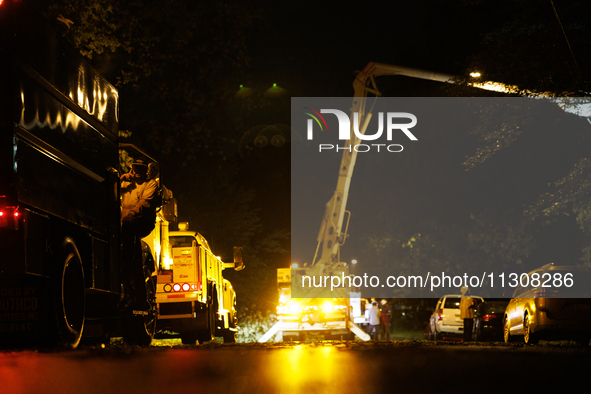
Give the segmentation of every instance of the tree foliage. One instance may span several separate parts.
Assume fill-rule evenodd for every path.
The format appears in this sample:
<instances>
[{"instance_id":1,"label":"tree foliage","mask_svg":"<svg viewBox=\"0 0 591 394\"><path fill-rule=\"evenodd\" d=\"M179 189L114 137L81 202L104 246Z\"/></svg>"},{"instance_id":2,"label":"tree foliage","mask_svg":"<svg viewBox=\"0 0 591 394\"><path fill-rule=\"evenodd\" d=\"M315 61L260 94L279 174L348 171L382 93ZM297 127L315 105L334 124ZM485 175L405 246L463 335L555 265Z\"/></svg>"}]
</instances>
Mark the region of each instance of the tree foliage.
<instances>
[{"instance_id":1,"label":"tree foliage","mask_svg":"<svg viewBox=\"0 0 591 394\"><path fill-rule=\"evenodd\" d=\"M502 17L494 28L484 34L479 50L469 57L467 67L469 71L479 70L487 80L501 82L540 92L549 91L557 93L566 92L589 92L589 72L591 71L589 34L591 28L585 19L591 10L591 4L585 0L569 1L550 1L526 0L503 2L483 0L469 4L464 9L475 10L494 4L502 13Z\"/></svg>"},{"instance_id":2,"label":"tree foliage","mask_svg":"<svg viewBox=\"0 0 591 394\"><path fill-rule=\"evenodd\" d=\"M484 37L482 51L471 57L469 68L481 70L487 79L516 85L523 89L547 92L552 95L588 96L590 91L590 65L591 43L588 38L591 33L591 29L584 16L591 11L589 1L558 1L536 2L523 0L514 4L507 20ZM579 135L571 140L570 153L576 164L549 182L551 187L530 202L524 209L527 217L536 221L538 227L555 222L560 215L574 215L581 231L586 235L581 255L582 262L591 263L591 219L588 193L591 187L588 168L589 151L580 149L581 145L588 147L588 142ZM523 136L515 126L498 125L492 129L475 131L481 136L482 146L466 163L471 166L491 158L494 153L506 148ZM563 125L559 135L564 136L574 129L573 125ZM530 226L530 233L537 227Z\"/></svg>"},{"instance_id":3,"label":"tree foliage","mask_svg":"<svg viewBox=\"0 0 591 394\"><path fill-rule=\"evenodd\" d=\"M238 154L247 119L235 111L234 98L243 74L247 73L249 61L247 40L263 20L262 12L247 1L209 2L186 0L58 0L51 3L36 1L49 19L96 68L118 87L120 96L120 128L128 130L119 137L140 147L160 160L163 182L178 200L180 221L190 221L190 228L201 233L207 238L215 253L222 255L225 261L232 261L232 246L243 246L247 270L228 274L238 292L238 304L251 310L254 303L264 311L270 308L256 300L262 296L275 298L275 267L289 255L289 220L279 220L281 206L265 206L268 187L251 181L258 175L264 179L269 174L251 163L269 160L268 167L285 172L285 167L272 162L274 158ZM279 182L274 187L285 187L285 182ZM289 206L289 200L282 197L285 205Z\"/></svg>"}]
</instances>

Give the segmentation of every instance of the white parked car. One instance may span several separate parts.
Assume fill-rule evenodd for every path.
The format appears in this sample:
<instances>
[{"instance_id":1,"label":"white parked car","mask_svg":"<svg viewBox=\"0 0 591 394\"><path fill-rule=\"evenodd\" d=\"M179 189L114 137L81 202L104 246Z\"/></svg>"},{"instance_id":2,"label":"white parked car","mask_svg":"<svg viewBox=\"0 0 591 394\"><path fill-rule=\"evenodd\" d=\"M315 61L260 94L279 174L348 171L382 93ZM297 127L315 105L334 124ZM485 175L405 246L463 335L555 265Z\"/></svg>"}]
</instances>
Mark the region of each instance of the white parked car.
<instances>
[{"instance_id":1,"label":"white parked car","mask_svg":"<svg viewBox=\"0 0 591 394\"><path fill-rule=\"evenodd\" d=\"M463 335L463 321L460 317L460 309L459 309L461 294L456 294L454 295L446 295L439 299L433 313L430 318L430 339L437 340L446 337L456 336L457 337ZM477 304L484 301L482 297L470 295L469 297L477 300Z\"/></svg>"}]
</instances>

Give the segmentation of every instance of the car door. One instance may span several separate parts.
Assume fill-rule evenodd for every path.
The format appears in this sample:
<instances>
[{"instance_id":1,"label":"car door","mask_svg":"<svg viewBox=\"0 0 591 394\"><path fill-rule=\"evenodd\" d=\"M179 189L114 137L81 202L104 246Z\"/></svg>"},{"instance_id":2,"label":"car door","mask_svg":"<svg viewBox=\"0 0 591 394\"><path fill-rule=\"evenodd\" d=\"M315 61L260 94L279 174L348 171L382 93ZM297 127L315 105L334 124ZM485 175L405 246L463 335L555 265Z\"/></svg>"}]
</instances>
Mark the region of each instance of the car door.
<instances>
[{"instance_id":1,"label":"car door","mask_svg":"<svg viewBox=\"0 0 591 394\"><path fill-rule=\"evenodd\" d=\"M534 289L530 279L534 273L540 273L536 271L529 272L527 279L525 276L523 277L526 282L526 286L520 286L521 291L520 291L518 299L515 304L515 330L516 334L523 334L523 329L525 312L531 313L531 305L534 301L533 297Z\"/></svg>"},{"instance_id":2,"label":"car door","mask_svg":"<svg viewBox=\"0 0 591 394\"><path fill-rule=\"evenodd\" d=\"M507 316L509 322L511 335L516 335L519 333L515 330L518 330L521 323L521 319L517 311L517 304L519 304L521 299L520 296L522 292L522 288L519 286L517 286L513 294L513 296L508 305L506 309Z\"/></svg>"},{"instance_id":3,"label":"car door","mask_svg":"<svg viewBox=\"0 0 591 394\"><path fill-rule=\"evenodd\" d=\"M520 286L518 296L515 300L514 316L512 322L512 326L514 329L514 333L521 335L523 334L523 327L525 311L529 300L531 296L532 285L531 287L528 279L528 286Z\"/></svg>"}]
</instances>

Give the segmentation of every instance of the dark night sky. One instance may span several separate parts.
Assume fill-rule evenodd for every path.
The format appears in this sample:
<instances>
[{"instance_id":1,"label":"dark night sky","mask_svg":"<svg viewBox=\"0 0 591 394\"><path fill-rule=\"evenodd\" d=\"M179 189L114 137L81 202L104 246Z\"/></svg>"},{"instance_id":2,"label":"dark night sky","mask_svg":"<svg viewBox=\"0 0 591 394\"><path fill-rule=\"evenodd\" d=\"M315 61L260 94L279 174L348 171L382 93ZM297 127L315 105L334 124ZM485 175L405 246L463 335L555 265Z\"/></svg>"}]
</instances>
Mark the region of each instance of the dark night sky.
<instances>
[{"instance_id":1,"label":"dark night sky","mask_svg":"<svg viewBox=\"0 0 591 394\"><path fill-rule=\"evenodd\" d=\"M335 97L352 95L351 83L356 71L361 70L370 61L436 70L440 72L455 73L462 71L459 64L470 50L474 50L481 37L476 32L487 27L487 23L475 18L466 17L465 12L477 14L483 11L478 7L468 9L451 6L446 2L431 0L386 2L370 1L356 4L350 3L317 2L309 6L280 7L274 2L263 3L267 17L263 30L252 39L251 45L253 77L284 86L292 96L314 96Z\"/></svg>"}]
</instances>

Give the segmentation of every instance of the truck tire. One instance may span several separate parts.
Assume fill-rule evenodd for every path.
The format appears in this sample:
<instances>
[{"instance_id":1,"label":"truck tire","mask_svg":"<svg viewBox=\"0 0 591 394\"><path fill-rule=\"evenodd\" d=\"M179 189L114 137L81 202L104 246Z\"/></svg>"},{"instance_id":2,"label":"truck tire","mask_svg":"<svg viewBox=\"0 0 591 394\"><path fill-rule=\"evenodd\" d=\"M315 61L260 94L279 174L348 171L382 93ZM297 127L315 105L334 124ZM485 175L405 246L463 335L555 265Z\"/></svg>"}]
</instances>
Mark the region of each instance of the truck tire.
<instances>
[{"instance_id":1,"label":"truck tire","mask_svg":"<svg viewBox=\"0 0 591 394\"><path fill-rule=\"evenodd\" d=\"M211 295L212 293L211 303L207 307L204 313L206 313L207 327L197 332L197 339L200 344L211 341L214 339L216 327L216 316L219 305L217 297L217 290L212 287Z\"/></svg>"},{"instance_id":2,"label":"truck tire","mask_svg":"<svg viewBox=\"0 0 591 394\"><path fill-rule=\"evenodd\" d=\"M51 279L51 285L53 294L55 313L55 318L57 325L57 338L60 344L68 348L76 348L80 342L85 322L85 285L83 269L79 252L74 242L71 238L66 238L62 247L62 256L58 261Z\"/></svg>"},{"instance_id":3,"label":"truck tire","mask_svg":"<svg viewBox=\"0 0 591 394\"><path fill-rule=\"evenodd\" d=\"M191 332L189 333L181 333L181 340L182 344L187 345L195 345L197 340L197 336L195 333Z\"/></svg>"},{"instance_id":4,"label":"truck tire","mask_svg":"<svg viewBox=\"0 0 591 394\"><path fill-rule=\"evenodd\" d=\"M212 305L206 308L205 314L207 315L207 327L204 329L198 331L196 335L197 341L199 341L199 344L203 344L206 342L212 341L214 337L215 327L215 321L214 314Z\"/></svg>"},{"instance_id":5,"label":"truck tire","mask_svg":"<svg viewBox=\"0 0 591 394\"><path fill-rule=\"evenodd\" d=\"M237 333L236 331L226 330L222 333L222 335L224 343L236 343L237 337Z\"/></svg>"},{"instance_id":6,"label":"truck tire","mask_svg":"<svg viewBox=\"0 0 591 394\"><path fill-rule=\"evenodd\" d=\"M155 300L156 288L156 277L152 276L150 269L146 266L144 266L144 274L147 298L151 308L143 314L134 314L124 317L123 322L123 338L126 343L130 345L145 346L150 346L156 330L156 304Z\"/></svg>"}]
</instances>

